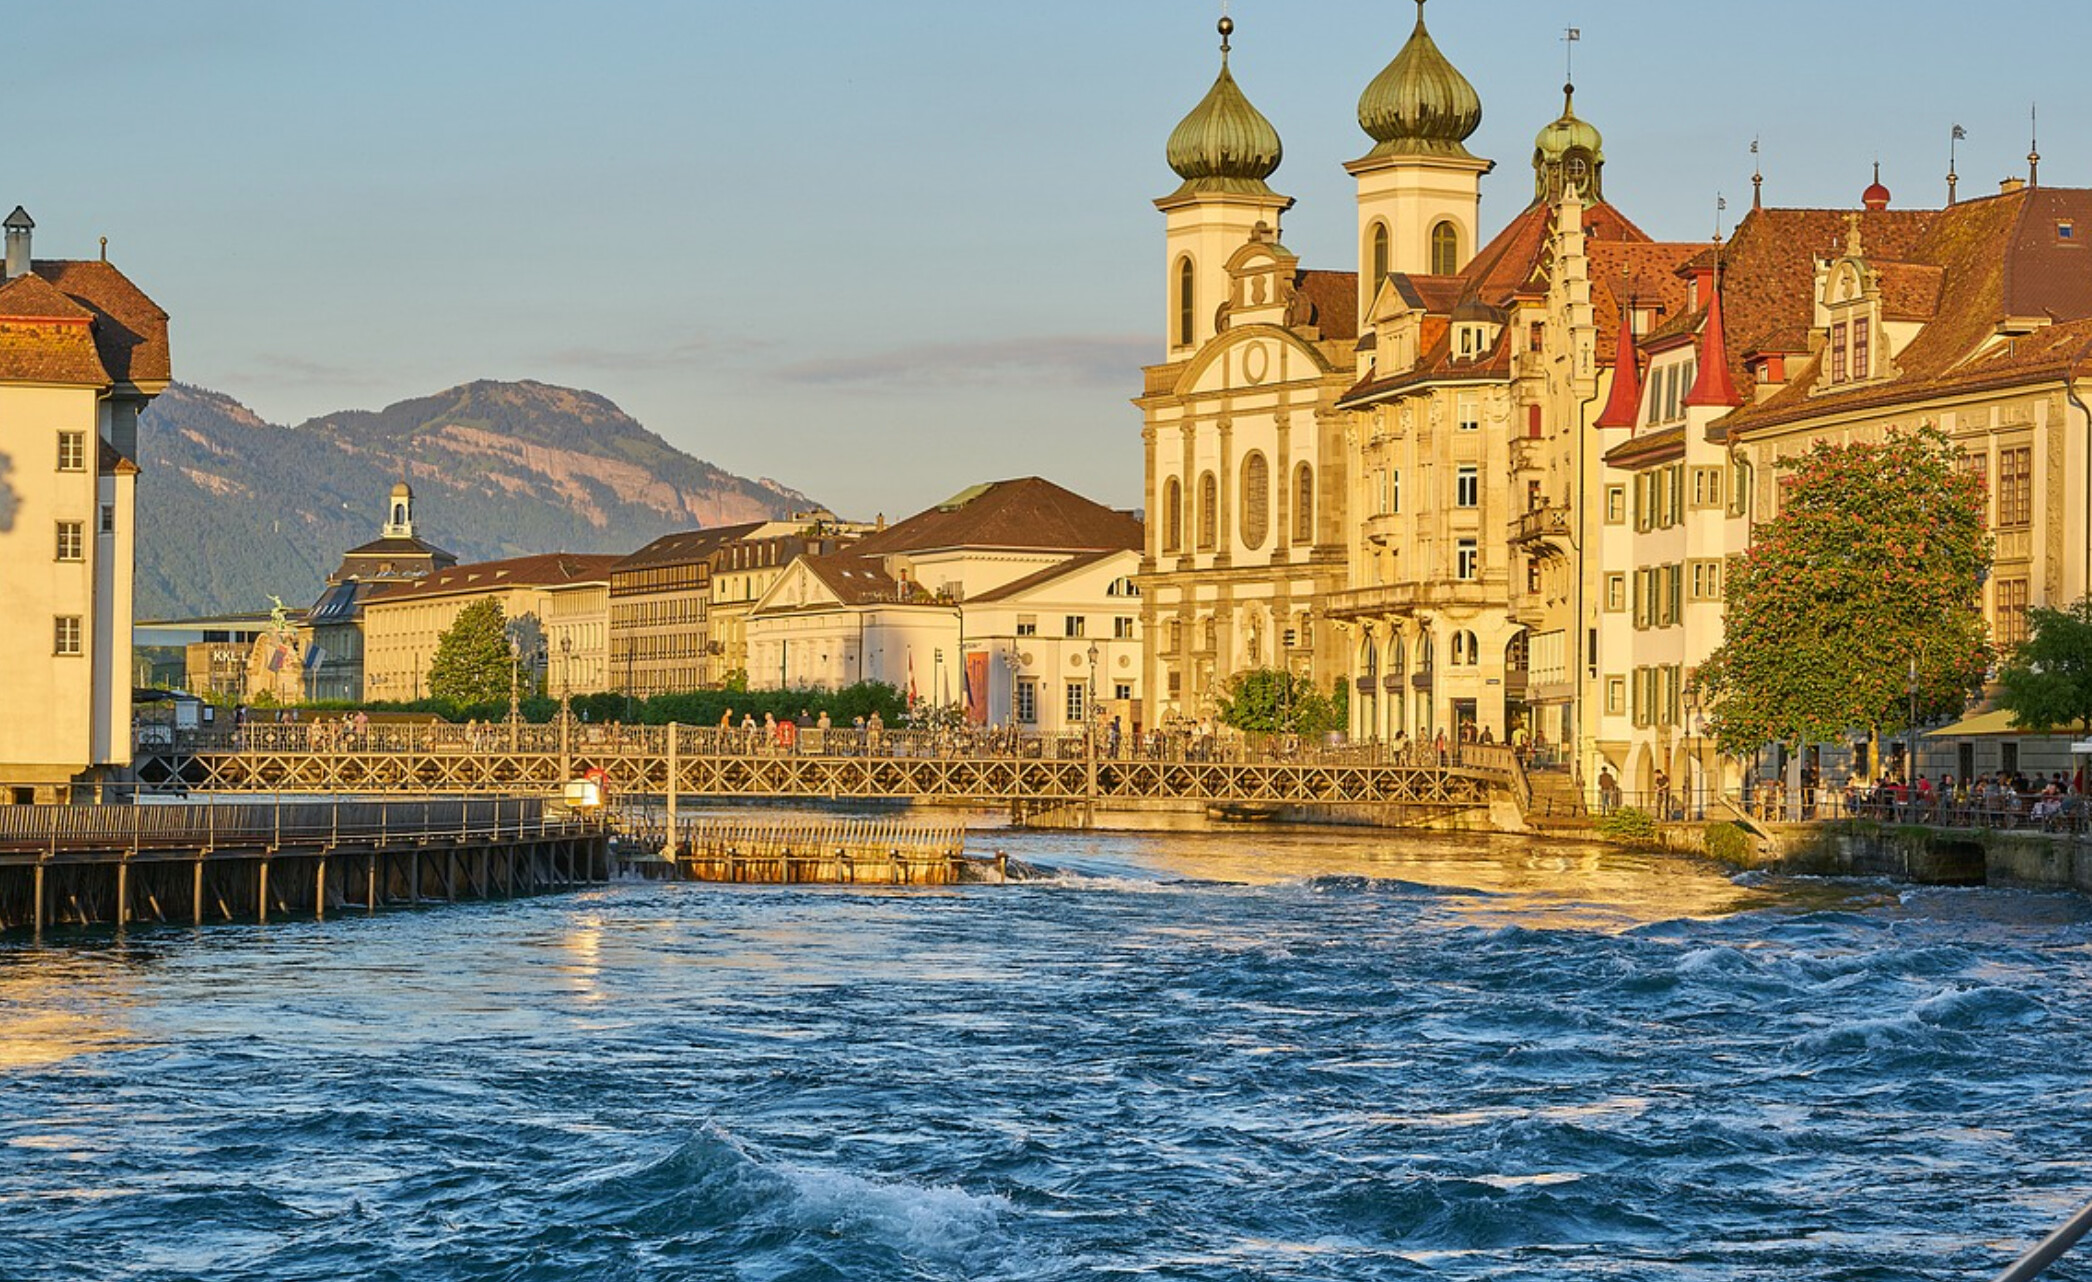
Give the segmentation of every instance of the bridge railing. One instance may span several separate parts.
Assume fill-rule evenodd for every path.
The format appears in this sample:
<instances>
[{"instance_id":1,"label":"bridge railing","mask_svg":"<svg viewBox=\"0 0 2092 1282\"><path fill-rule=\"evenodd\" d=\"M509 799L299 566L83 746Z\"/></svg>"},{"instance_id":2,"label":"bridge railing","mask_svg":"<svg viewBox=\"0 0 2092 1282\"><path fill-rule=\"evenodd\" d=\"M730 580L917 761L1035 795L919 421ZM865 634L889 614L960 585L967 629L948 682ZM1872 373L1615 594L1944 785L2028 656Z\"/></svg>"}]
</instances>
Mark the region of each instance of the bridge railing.
<instances>
[{"instance_id":1,"label":"bridge railing","mask_svg":"<svg viewBox=\"0 0 2092 1282\"><path fill-rule=\"evenodd\" d=\"M453 839L469 842L574 834L595 830L598 821L548 809L540 797L431 797L408 800L310 799L223 802L213 799L163 804L42 805L0 807L0 852L55 854L62 851L155 851L337 846L381 847Z\"/></svg>"},{"instance_id":2,"label":"bridge railing","mask_svg":"<svg viewBox=\"0 0 2092 1282\"><path fill-rule=\"evenodd\" d=\"M1331 742L1308 736L1208 734L1156 731L1135 734L1039 734L987 728L937 731L860 727L746 727L630 725L617 723L461 724L428 723L357 726L347 721L254 723L235 728L181 732L174 745L176 751L293 754L355 753L452 755L514 753L559 754L575 759L642 756L692 758L753 756L1136 761L1200 764L1348 766L1460 769L1505 778L1524 800L1529 793L1519 752L1506 745L1451 744L1442 752L1429 745Z\"/></svg>"}]
</instances>

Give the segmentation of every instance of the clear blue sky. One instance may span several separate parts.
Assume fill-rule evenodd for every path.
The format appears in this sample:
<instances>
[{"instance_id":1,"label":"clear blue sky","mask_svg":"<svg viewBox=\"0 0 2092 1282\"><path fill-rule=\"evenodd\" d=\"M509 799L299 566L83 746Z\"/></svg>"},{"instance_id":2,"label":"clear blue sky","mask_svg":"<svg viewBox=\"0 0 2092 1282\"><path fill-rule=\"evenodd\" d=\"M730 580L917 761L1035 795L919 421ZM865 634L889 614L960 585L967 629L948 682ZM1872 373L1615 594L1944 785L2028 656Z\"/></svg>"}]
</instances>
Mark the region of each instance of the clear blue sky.
<instances>
[{"instance_id":1,"label":"clear blue sky","mask_svg":"<svg viewBox=\"0 0 2092 1282\"><path fill-rule=\"evenodd\" d=\"M178 376L235 395L275 422L387 403L478 377L541 379L599 390L678 445L739 472L778 477L854 515L905 514L978 480L1039 472L1121 506L1140 502L1139 366L1160 344L1161 219L1148 202L1175 186L1161 156L1166 134L1212 81L1217 4L1194 0L1073 0L1057 5L931 0L852 6L819 0L545 3L82 0L13 7L0 207L28 206L41 255L89 257L106 234L113 258L173 313ZM1964 195L2024 170L2029 100L2040 99L2045 182L2092 186L2084 0L1990 4L1873 0L1432 0L1433 34L1482 94L1486 119L1471 147L1500 166L1485 183L1485 223L1499 224L1529 198L1531 136L1559 110L1563 26L1578 25L1578 109L1606 133L1608 197L1657 237L1708 237L1718 188L1738 214L1749 202L1750 138L1762 135L1769 202L1853 206L1876 157L1899 203L1942 201L1949 125L1962 122ZM1350 268L1350 187L1339 165L1367 148L1353 116L1357 94L1407 37L1412 0L1235 0L1237 77L1286 140L1276 187L1299 198L1285 240L1311 266Z\"/></svg>"}]
</instances>

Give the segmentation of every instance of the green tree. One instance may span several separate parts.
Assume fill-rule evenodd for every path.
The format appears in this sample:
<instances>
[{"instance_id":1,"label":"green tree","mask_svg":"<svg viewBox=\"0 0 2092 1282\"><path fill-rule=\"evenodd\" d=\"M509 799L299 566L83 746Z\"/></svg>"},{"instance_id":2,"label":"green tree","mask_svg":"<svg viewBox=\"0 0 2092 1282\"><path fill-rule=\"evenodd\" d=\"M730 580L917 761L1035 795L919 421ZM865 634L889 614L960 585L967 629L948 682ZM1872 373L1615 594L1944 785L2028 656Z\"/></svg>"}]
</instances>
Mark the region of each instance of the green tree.
<instances>
[{"instance_id":1,"label":"green tree","mask_svg":"<svg viewBox=\"0 0 2092 1282\"><path fill-rule=\"evenodd\" d=\"M506 700L510 687L510 653L504 610L499 600L489 597L464 608L438 642L429 673L429 689L433 698L460 705Z\"/></svg>"},{"instance_id":2,"label":"green tree","mask_svg":"<svg viewBox=\"0 0 2092 1282\"><path fill-rule=\"evenodd\" d=\"M1331 699L1321 694L1310 679L1277 669L1262 668L1241 672L1230 678L1219 701L1219 720L1225 725L1251 733L1289 733L1318 736L1343 724Z\"/></svg>"},{"instance_id":3,"label":"green tree","mask_svg":"<svg viewBox=\"0 0 2092 1282\"><path fill-rule=\"evenodd\" d=\"M2052 730L2073 724L2092 734L2092 596L2061 610L2036 608L2029 611L2029 637L2001 668L1999 705L2013 712L2019 724L2035 730Z\"/></svg>"},{"instance_id":4,"label":"green tree","mask_svg":"<svg viewBox=\"0 0 2092 1282\"><path fill-rule=\"evenodd\" d=\"M1725 641L1696 672L1694 682L1710 710L1710 731L1724 753L1744 756L1776 742L1797 749L1863 728L1892 733L1909 727L1909 673L1916 659L1919 718L1959 714L1993 658L1980 608L1980 585L1990 560L1981 481L1957 466L1958 456L1944 436L1930 428L1890 435L1880 443L1820 443L1797 459L1782 461L1780 513L1754 531L1751 547L1732 567L1725 585Z\"/></svg>"}]
</instances>

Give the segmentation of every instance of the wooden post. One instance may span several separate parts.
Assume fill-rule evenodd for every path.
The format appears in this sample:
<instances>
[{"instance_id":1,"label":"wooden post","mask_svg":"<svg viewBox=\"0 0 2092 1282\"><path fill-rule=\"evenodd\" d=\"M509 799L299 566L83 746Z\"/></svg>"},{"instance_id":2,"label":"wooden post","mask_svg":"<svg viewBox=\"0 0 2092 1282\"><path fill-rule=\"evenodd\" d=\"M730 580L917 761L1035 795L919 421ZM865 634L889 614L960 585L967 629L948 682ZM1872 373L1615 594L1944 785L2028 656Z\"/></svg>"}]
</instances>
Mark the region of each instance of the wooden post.
<instances>
[{"instance_id":1,"label":"wooden post","mask_svg":"<svg viewBox=\"0 0 2092 1282\"><path fill-rule=\"evenodd\" d=\"M33 886L34 903L32 913L33 930L40 935L45 919L45 866L40 862L34 867Z\"/></svg>"},{"instance_id":2,"label":"wooden post","mask_svg":"<svg viewBox=\"0 0 2092 1282\"><path fill-rule=\"evenodd\" d=\"M326 896L326 876L327 858L323 855L316 860L315 881L315 919L321 921L325 920Z\"/></svg>"},{"instance_id":3,"label":"wooden post","mask_svg":"<svg viewBox=\"0 0 2092 1282\"><path fill-rule=\"evenodd\" d=\"M192 921L195 926L203 925L204 903L204 860L200 855L192 868Z\"/></svg>"},{"instance_id":4,"label":"wooden post","mask_svg":"<svg viewBox=\"0 0 2092 1282\"><path fill-rule=\"evenodd\" d=\"M129 858L123 858L117 863L115 924L120 931L127 923L128 919L129 884Z\"/></svg>"},{"instance_id":5,"label":"wooden post","mask_svg":"<svg viewBox=\"0 0 2092 1282\"><path fill-rule=\"evenodd\" d=\"M678 843L678 778L679 774L678 727L672 721L667 728L667 768L668 772L666 798L667 830L667 852L673 859Z\"/></svg>"},{"instance_id":6,"label":"wooden post","mask_svg":"<svg viewBox=\"0 0 2092 1282\"><path fill-rule=\"evenodd\" d=\"M268 917L268 884L269 860L265 857L258 861L257 900L259 922L266 925Z\"/></svg>"},{"instance_id":7,"label":"wooden post","mask_svg":"<svg viewBox=\"0 0 2092 1282\"><path fill-rule=\"evenodd\" d=\"M410 849L408 854L409 864L409 902L417 906L421 901L421 875L422 853L419 849Z\"/></svg>"},{"instance_id":8,"label":"wooden post","mask_svg":"<svg viewBox=\"0 0 2092 1282\"><path fill-rule=\"evenodd\" d=\"M366 871L366 913L374 914L377 904L377 890L379 855L375 852L367 856Z\"/></svg>"}]
</instances>

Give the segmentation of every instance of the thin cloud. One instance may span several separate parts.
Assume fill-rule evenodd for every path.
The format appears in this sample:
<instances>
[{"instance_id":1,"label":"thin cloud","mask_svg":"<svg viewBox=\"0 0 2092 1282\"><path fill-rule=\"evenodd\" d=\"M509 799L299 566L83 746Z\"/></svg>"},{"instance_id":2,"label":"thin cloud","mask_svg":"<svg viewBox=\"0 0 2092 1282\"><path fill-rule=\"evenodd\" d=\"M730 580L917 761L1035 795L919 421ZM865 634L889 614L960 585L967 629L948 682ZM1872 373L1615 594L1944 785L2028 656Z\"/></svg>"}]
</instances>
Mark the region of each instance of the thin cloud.
<instances>
[{"instance_id":1,"label":"thin cloud","mask_svg":"<svg viewBox=\"0 0 2092 1282\"><path fill-rule=\"evenodd\" d=\"M784 381L807 386L877 389L964 387L1016 383L1034 385L1097 387L1136 385L1141 365L1153 356L1154 340L1148 337L1077 335L909 345L860 356L801 361L784 366L777 372Z\"/></svg>"},{"instance_id":2,"label":"thin cloud","mask_svg":"<svg viewBox=\"0 0 2092 1282\"><path fill-rule=\"evenodd\" d=\"M779 341L742 335L702 334L665 347L614 348L590 345L576 345L543 352L539 359L546 362L592 371L637 372L679 368L723 357L746 357L778 347Z\"/></svg>"}]
</instances>

